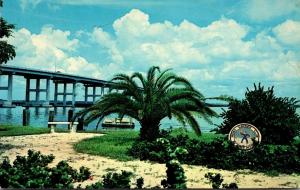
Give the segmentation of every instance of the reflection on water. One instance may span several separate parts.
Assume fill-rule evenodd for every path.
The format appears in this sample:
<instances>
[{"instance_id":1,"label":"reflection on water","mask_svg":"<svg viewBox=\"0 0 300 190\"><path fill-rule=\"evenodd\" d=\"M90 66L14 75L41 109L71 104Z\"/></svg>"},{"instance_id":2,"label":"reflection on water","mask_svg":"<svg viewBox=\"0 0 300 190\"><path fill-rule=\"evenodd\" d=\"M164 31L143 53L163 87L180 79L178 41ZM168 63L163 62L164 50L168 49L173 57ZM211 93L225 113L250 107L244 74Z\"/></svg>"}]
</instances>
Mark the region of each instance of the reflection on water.
<instances>
[{"instance_id":1,"label":"reflection on water","mask_svg":"<svg viewBox=\"0 0 300 190\"><path fill-rule=\"evenodd\" d=\"M0 124L7 124L22 125L22 119L23 107L17 107L15 108L0 108ZM47 127L48 117L49 110L53 110L53 108L30 108L30 125L36 127ZM55 116L55 121L67 121L68 113L69 108L54 108ZM165 118L161 123L161 128L171 128L169 127L176 128L181 127L181 125L177 123L174 119L170 120ZM199 119L199 123L203 132L207 132L216 127L215 125L211 125L206 122L202 119ZM96 127L97 121L94 121L84 128L87 130L94 130ZM220 124L223 120L220 118L216 118L212 120L214 124ZM140 126L138 122L135 122L135 130L139 130ZM213 108L218 113L222 113L222 108ZM67 125L59 125L56 127L63 128L67 128ZM76 108L75 113L82 109ZM111 118L117 117L116 115L112 115ZM100 124L98 129L102 129Z\"/></svg>"},{"instance_id":2,"label":"reflection on water","mask_svg":"<svg viewBox=\"0 0 300 190\"><path fill-rule=\"evenodd\" d=\"M7 109L6 114L6 118L7 120L11 120L13 116L12 111L11 109ZM1 120L0 119L0 121L1 121Z\"/></svg>"}]
</instances>

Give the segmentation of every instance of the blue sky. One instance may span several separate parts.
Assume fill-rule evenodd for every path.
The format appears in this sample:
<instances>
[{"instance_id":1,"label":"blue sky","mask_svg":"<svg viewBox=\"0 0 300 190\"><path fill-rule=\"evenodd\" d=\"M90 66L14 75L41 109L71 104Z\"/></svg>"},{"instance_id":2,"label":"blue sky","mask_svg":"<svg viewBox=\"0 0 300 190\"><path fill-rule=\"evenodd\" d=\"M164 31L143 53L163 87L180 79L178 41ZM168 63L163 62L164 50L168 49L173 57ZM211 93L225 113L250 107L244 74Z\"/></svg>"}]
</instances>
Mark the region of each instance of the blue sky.
<instances>
[{"instance_id":1,"label":"blue sky","mask_svg":"<svg viewBox=\"0 0 300 190\"><path fill-rule=\"evenodd\" d=\"M185 1L177 0L83 0L4 0L4 6L1 11L2 16L8 21L16 25L14 36L8 40L16 46L17 57L7 65L21 66L54 71L56 66L57 70L64 72L103 79L110 79L114 74L122 72L129 74L136 71L145 72L151 65L157 65L164 69L173 68L176 73L189 79L205 96L216 96L225 94L240 98L243 97L246 87L252 88L254 82L260 82L266 86L274 85L277 95L300 98L300 0L294 0L239 0L206 0L189 0ZM15 87L23 85L23 80L19 78Z\"/></svg>"}]
</instances>

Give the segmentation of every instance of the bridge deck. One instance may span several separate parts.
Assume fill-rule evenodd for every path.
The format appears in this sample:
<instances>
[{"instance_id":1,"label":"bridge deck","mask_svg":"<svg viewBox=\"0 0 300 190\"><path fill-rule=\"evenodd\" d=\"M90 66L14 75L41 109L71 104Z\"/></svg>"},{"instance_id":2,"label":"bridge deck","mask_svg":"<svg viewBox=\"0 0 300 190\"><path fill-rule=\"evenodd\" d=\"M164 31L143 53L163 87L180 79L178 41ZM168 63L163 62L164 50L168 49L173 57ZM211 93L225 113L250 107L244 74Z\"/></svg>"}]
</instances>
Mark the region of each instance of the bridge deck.
<instances>
[{"instance_id":1,"label":"bridge deck","mask_svg":"<svg viewBox=\"0 0 300 190\"><path fill-rule=\"evenodd\" d=\"M23 68L11 66L2 65L1 67L0 65L0 70L4 75L9 74L10 74L27 77L34 78L45 79L49 79L59 81L78 82L76 83L90 84L94 85L94 84L106 86L110 86L111 82L103 80L86 77L68 74L59 72L55 72L40 70L27 68Z\"/></svg>"},{"instance_id":2,"label":"bridge deck","mask_svg":"<svg viewBox=\"0 0 300 190\"><path fill-rule=\"evenodd\" d=\"M65 105L63 101L57 101L55 104L55 101L49 101L49 105L46 101L38 101L40 102L32 101L27 102L24 100L13 100L11 106L6 106L3 101L2 103L0 100L0 108L3 107L14 107L18 106L25 107L73 107L72 102L73 101L66 101L66 103ZM88 107L93 105L93 102L89 101L88 102L84 101L76 101L75 103L75 107L84 108ZM208 106L211 107L228 107L228 104L211 104L207 103Z\"/></svg>"}]
</instances>

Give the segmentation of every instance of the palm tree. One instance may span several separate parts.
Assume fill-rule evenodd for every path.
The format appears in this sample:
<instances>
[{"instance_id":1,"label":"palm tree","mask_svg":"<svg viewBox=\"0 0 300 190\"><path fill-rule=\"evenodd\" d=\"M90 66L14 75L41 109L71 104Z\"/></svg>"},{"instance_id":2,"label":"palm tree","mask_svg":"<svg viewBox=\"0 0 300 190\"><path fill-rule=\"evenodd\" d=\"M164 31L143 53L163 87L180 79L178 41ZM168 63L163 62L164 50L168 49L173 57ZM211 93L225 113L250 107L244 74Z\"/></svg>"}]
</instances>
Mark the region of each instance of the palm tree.
<instances>
[{"instance_id":1,"label":"palm tree","mask_svg":"<svg viewBox=\"0 0 300 190\"><path fill-rule=\"evenodd\" d=\"M5 21L1 16L0 19L0 67L1 65L1 64L6 63L10 60L11 60L16 56L15 47L12 45L7 43L7 37L8 39L11 35L12 37L13 29L16 27L12 24L10 24ZM3 2L4 1L0 0L0 8L3 6Z\"/></svg>"},{"instance_id":2,"label":"palm tree","mask_svg":"<svg viewBox=\"0 0 300 190\"><path fill-rule=\"evenodd\" d=\"M184 125L189 124L196 133L200 136L201 132L200 127L195 117L202 117L210 122L210 116L217 116L217 114L204 103L205 98L200 92L195 89L187 79L178 76L168 70L160 71L159 67L150 67L146 78L140 73L136 72L130 76L123 74L116 75L112 80L112 89L120 90L122 92L111 92L105 95L92 106L78 113L77 117L81 116L86 117L85 122L88 123L99 118L98 125L104 117L114 113L119 114L121 118L126 115L135 119L141 124L140 137L143 140L152 140L156 139L159 133L160 121L164 118L168 117L170 120L173 116L175 118Z\"/></svg>"}]
</instances>

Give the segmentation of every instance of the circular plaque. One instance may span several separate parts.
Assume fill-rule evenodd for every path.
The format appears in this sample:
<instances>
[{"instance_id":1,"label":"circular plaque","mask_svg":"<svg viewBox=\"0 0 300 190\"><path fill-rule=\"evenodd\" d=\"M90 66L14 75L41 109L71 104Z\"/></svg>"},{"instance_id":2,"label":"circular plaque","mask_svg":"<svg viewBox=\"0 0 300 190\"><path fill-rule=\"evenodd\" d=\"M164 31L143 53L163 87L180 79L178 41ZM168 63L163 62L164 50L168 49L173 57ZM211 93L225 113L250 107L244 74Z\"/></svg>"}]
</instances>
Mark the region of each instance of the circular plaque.
<instances>
[{"instance_id":1,"label":"circular plaque","mask_svg":"<svg viewBox=\"0 0 300 190\"><path fill-rule=\"evenodd\" d=\"M248 123L239 123L232 128L228 136L229 140L233 142L234 144L240 148L245 150L249 150L253 148L254 141L256 141L258 143L262 142L261 141L261 134L259 130L253 125Z\"/></svg>"}]
</instances>

